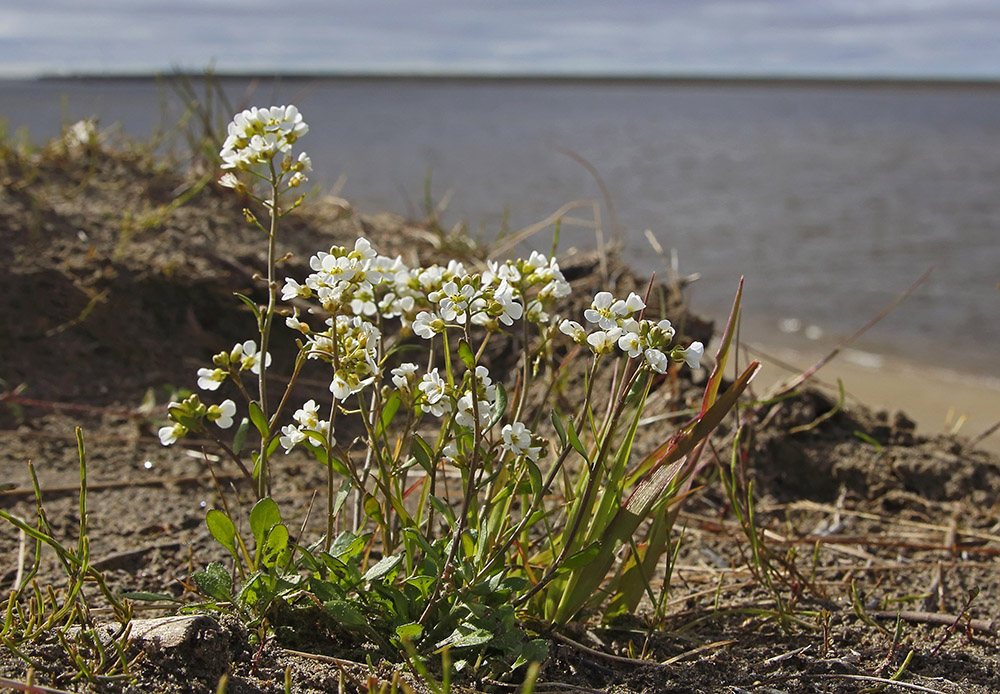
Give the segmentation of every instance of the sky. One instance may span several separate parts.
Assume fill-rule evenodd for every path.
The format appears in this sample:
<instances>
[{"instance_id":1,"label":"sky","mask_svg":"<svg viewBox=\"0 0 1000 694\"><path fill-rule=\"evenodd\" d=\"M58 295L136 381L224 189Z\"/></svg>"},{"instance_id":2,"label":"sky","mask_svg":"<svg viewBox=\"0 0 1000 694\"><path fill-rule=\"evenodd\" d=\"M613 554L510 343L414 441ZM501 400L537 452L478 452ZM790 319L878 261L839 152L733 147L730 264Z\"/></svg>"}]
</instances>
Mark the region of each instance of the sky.
<instances>
[{"instance_id":1,"label":"sky","mask_svg":"<svg viewBox=\"0 0 1000 694\"><path fill-rule=\"evenodd\" d=\"M310 72L622 75L695 75L1000 78L1000 2L994 0L615 0L295 0L17 0L0 5L0 77L30 77L44 74L169 72L175 70L269 74Z\"/></svg>"}]
</instances>

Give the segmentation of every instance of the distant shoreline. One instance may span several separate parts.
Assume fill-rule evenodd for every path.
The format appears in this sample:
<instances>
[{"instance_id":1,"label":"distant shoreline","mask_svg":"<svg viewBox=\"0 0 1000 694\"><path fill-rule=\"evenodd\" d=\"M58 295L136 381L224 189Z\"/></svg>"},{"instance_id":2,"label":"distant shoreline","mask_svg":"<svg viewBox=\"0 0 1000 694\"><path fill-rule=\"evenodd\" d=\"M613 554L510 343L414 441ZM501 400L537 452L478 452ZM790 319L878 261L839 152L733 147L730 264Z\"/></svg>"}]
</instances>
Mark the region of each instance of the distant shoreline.
<instances>
[{"instance_id":1,"label":"distant shoreline","mask_svg":"<svg viewBox=\"0 0 1000 694\"><path fill-rule=\"evenodd\" d=\"M979 88L1000 89L1000 78L932 78L875 76L871 77L805 76L749 76L731 75L707 76L623 74L617 75L512 74L506 75L467 73L443 74L408 73L404 74L380 73L293 72L268 74L227 72L210 73L211 78L231 80L274 79L293 81L316 81L428 83L553 84L607 85L635 85L751 87L821 87L935 89L947 88L960 89ZM117 74L85 73L18 78L3 78L4 81L37 81L108 82L146 81L163 78L186 79L201 79L207 76L202 72L173 72L169 73L123 73Z\"/></svg>"}]
</instances>

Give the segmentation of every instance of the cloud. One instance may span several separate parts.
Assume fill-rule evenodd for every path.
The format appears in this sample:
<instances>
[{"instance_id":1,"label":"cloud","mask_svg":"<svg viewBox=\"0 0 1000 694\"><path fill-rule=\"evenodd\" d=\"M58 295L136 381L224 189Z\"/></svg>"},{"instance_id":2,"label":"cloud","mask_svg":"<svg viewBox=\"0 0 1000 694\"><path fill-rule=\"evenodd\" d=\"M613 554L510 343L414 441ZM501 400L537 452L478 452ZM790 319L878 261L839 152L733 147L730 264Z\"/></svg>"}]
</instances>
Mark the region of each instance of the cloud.
<instances>
[{"instance_id":1,"label":"cloud","mask_svg":"<svg viewBox=\"0 0 1000 694\"><path fill-rule=\"evenodd\" d=\"M254 71L337 70L571 72L717 73L963 75L1000 77L1000 48L994 38L1000 31L1000 4L989 0L812 0L796 4L778 0L636 0L612 4L603 0L510 0L500 3L466 0L405 1L303 0L292 5L276 5L269 0L90 0L37 0L29 5L0 9L0 65L9 71L162 70L177 66L198 71L214 60L219 70Z\"/></svg>"}]
</instances>

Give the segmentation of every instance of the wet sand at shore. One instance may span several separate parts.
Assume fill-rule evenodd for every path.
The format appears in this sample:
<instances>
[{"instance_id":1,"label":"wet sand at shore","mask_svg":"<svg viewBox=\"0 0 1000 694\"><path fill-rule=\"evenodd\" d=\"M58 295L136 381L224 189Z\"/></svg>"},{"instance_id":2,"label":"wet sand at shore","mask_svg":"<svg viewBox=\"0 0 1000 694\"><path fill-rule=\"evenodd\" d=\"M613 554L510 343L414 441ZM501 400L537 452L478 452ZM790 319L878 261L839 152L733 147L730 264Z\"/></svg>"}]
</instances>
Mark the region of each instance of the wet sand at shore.
<instances>
[{"instance_id":1,"label":"wet sand at shore","mask_svg":"<svg viewBox=\"0 0 1000 694\"><path fill-rule=\"evenodd\" d=\"M816 373L811 382L823 386L836 396L838 378L843 382L846 395L846 407L859 403L876 410L900 411L916 423L918 433L928 436L955 433L965 439L975 439L1000 420L1000 378L965 373L890 356L846 348ZM755 383L757 395L768 393L778 382L786 382L817 362L827 353L817 347L812 349L752 343L747 345L747 353L762 362L764 366ZM977 443L978 448L1000 453L1000 431L995 431Z\"/></svg>"}]
</instances>

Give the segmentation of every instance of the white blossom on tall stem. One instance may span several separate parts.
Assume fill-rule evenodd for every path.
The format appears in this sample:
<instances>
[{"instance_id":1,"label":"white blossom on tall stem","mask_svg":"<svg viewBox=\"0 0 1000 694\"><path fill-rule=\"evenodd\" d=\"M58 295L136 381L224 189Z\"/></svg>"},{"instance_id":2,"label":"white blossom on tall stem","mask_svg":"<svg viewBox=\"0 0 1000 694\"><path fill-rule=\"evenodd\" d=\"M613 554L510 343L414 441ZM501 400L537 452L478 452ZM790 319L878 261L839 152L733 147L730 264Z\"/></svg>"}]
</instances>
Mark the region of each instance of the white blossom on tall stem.
<instances>
[{"instance_id":1,"label":"white blossom on tall stem","mask_svg":"<svg viewBox=\"0 0 1000 694\"><path fill-rule=\"evenodd\" d=\"M511 453L516 456L524 455L536 463L541 450L541 446L531 446L532 440L532 433L522 422L513 422L515 423L505 425L501 432L502 443L501 445L502 449Z\"/></svg>"},{"instance_id":2,"label":"white blossom on tall stem","mask_svg":"<svg viewBox=\"0 0 1000 694\"><path fill-rule=\"evenodd\" d=\"M704 345L699 341L694 341L688 348L679 351L679 355L691 369L701 369L700 362L704 354Z\"/></svg>"},{"instance_id":3,"label":"white blossom on tall stem","mask_svg":"<svg viewBox=\"0 0 1000 694\"><path fill-rule=\"evenodd\" d=\"M225 380L228 374L223 370L218 368L214 369L200 368L197 373L198 377L197 385L201 390L216 391Z\"/></svg>"},{"instance_id":4,"label":"white blossom on tall stem","mask_svg":"<svg viewBox=\"0 0 1000 694\"><path fill-rule=\"evenodd\" d=\"M236 406L234 401L230 399L226 399L222 403L208 407L207 414L207 420L216 422L216 425L223 429L227 429L231 427L233 423L233 419L236 412Z\"/></svg>"}]
</instances>

